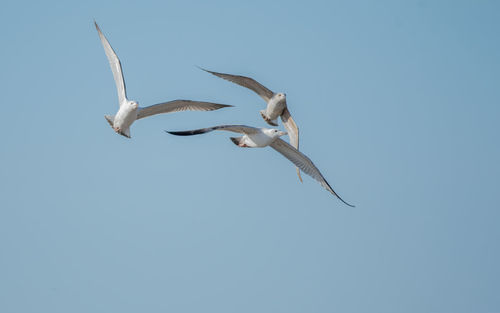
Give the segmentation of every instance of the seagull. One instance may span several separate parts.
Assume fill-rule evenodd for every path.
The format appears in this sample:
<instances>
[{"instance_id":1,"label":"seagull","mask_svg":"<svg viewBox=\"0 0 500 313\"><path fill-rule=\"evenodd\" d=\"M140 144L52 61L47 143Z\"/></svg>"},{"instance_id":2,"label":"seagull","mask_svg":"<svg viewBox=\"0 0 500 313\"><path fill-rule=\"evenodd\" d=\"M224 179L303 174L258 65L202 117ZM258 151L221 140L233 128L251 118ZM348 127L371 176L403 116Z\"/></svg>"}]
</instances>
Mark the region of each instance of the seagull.
<instances>
[{"instance_id":1,"label":"seagull","mask_svg":"<svg viewBox=\"0 0 500 313\"><path fill-rule=\"evenodd\" d=\"M255 80L249 77L215 72L200 68L201 69L211 74L252 90L265 100L267 104L266 110L260 110L260 114L266 122L272 126L278 126L277 118L280 116L286 130L290 139L291 144L297 149L299 149L299 130L288 109L286 101L286 93L275 93L264 86ZM296 169L299 180L302 182L299 168L297 167Z\"/></svg>"},{"instance_id":2,"label":"seagull","mask_svg":"<svg viewBox=\"0 0 500 313\"><path fill-rule=\"evenodd\" d=\"M186 131L165 131L170 134L180 136L188 136L202 134L217 130L227 131L244 134L242 137L230 137L231 141L237 146L245 148L260 148L270 146L281 154L304 172L316 180L327 190L348 206L355 207L342 199L332 188L311 160L307 156L285 141L279 138L280 137L287 134L287 132L266 128L258 128L242 125L221 125L212 127Z\"/></svg>"},{"instance_id":3,"label":"seagull","mask_svg":"<svg viewBox=\"0 0 500 313\"><path fill-rule=\"evenodd\" d=\"M208 102L203 102L187 100L175 100L161 103L146 107L139 107L138 102L127 99L125 83L123 76L120 60L95 21L94 22L111 68L116 85L119 103L119 109L115 116L105 115L105 118L115 132L128 138L131 138L130 133L130 127L132 123L139 119L158 114L189 110L198 111L210 111L233 106Z\"/></svg>"}]
</instances>

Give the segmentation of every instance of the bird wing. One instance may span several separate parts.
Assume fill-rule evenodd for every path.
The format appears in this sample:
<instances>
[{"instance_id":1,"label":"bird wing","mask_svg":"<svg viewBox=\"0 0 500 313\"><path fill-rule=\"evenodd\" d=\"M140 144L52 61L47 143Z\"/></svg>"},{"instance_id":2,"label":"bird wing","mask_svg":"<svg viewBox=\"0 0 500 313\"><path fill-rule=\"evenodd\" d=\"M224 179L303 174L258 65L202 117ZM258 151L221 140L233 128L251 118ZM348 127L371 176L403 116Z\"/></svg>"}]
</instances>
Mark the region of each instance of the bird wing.
<instances>
[{"instance_id":1,"label":"bird wing","mask_svg":"<svg viewBox=\"0 0 500 313\"><path fill-rule=\"evenodd\" d=\"M288 133L290 140L290 144L298 150L299 148L299 132L298 128L289 111L287 107L285 107L281 115L281 119L284 125L284 126ZM296 170L300 181L302 182L302 179L300 174L300 170L297 166Z\"/></svg>"},{"instance_id":2,"label":"bird wing","mask_svg":"<svg viewBox=\"0 0 500 313\"><path fill-rule=\"evenodd\" d=\"M212 127L193 130L185 131L165 131L168 133L179 136L188 136L201 134L209 132L216 130L221 130L228 131L245 134L251 134L256 133L260 130L258 128L242 125L219 125L221 126L216 126Z\"/></svg>"},{"instance_id":3,"label":"bird wing","mask_svg":"<svg viewBox=\"0 0 500 313\"><path fill-rule=\"evenodd\" d=\"M346 202L335 192L322 175L319 170L308 157L278 137L270 146L280 153L302 170L304 172L319 182L322 186L348 206L354 207L354 206Z\"/></svg>"},{"instance_id":4,"label":"bird wing","mask_svg":"<svg viewBox=\"0 0 500 313\"><path fill-rule=\"evenodd\" d=\"M105 36L104 36L96 22L95 21L95 26L97 30L111 68L115 82L120 106L126 101L126 88L124 80L120 61L118 57L107 40Z\"/></svg>"},{"instance_id":5,"label":"bird wing","mask_svg":"<svg viewBox=\"0 0 500 313\"><path fill-rule=\"evenodd\" d=\"M260 96L267 102L273 97L274 93L270 90L258 82L251 78L243 76L220 73L211 71L201 68L203 70L214 75L247 88L252 90Z\"/></svg>"},{"instance_id":6,"label":"bird wing","mask_svg":"<svg viewBox=\"0 0 500 313\"><path fill-rule=\"evenodd\" d=\"M137 119L139 119L158 114L190 110L193 111L211 111L219 109L226 107L232 107L232 105L218 104L217 103L205 102L186 100L172 100L174 101L165 102L142 108L139 108Z\"/></svg>"}]
</instances>

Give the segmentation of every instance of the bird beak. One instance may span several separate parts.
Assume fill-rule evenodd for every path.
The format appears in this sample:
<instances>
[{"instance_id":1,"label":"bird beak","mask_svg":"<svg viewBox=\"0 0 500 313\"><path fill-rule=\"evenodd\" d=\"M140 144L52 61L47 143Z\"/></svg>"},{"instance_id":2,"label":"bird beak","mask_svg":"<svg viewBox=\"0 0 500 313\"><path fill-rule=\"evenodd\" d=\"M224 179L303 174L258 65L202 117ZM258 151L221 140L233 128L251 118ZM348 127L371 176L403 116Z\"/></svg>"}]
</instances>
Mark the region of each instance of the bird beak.
<instances>
[{"instance_id":1,"label":"bird beak","mask_svg":"<svg viewBox=\"0 0 500 313\"><path fill-rule=\"evenodd\" d=\"M282 131L281 131L277 134L279 134L279 136L287 135L289 133Z\"/></svg>"}]
</instances>

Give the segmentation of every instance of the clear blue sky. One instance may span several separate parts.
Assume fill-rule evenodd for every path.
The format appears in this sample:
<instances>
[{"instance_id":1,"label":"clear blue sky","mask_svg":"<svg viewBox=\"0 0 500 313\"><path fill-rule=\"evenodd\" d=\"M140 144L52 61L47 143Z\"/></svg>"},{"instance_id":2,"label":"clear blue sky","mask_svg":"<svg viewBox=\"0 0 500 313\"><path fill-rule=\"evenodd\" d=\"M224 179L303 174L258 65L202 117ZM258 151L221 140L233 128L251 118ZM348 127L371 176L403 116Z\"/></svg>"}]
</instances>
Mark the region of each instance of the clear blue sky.
<instances>
[{"instance_id":1,"label":"clear blue sky","mask_svg":"<svg viewBox=\"0 0 500 313\"><path fill-rule=\"evenodd\" d=\"M500 216L498 200L500 181L500 5L495 1L244 1L142 1L124 3L96 1L3 1L1 12L0 80L2 100L0 187L0 312L37 312L394 312L479 313L500 312ZM274 91L287 92L288 105L301 130L301 147L344 199L358 206L354 210L344 205L308 176L299 184L292 164L271 149L239 149L221 132L186 138L166 135L163 130L182 130L231 123L266 126L258 112L265 103L252 92L200 71L196 65L217 71L252 76ZM129 97L144 105L182 98L233 104L235 108L206 113L188 112L156 116L133 124L131 141L114 133L102 116L116 112L117 100L113 78L92 20L96 19L122 61Z\"/></svg>"}]
</instances>

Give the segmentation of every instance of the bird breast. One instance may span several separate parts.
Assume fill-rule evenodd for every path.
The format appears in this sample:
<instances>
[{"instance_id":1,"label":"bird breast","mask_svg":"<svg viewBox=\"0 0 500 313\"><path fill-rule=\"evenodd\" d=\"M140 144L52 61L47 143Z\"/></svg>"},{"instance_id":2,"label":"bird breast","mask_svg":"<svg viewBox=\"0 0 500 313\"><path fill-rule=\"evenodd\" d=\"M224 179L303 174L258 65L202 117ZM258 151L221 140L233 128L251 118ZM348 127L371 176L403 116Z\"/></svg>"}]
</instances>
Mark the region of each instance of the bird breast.
<instances>
[{"instance_id":1,"label":"bird breast","mask_svg":"<svg viewBox=\"0 0 500 313\"><path fill-rule=\"evenodd\" d=\"M258 132L260 133L246 135L246 144L250 147L265 147L272 143L273 142L275 138L266 134L262 132Z\"/></svg>"},{"instance_id":2,"label":"bird breast","mask_svg":"<svg viewBox=\"0 0 500 313\"><path fill-rule=\"evenodd\" d=\"M120 108L115 117L114 122L114 126L123 129L130 127L133 122L137 119L137 109L126 105L121 107Z\"/></svg>"},{"instance_id":3,"label":"bird breast","mask_svg":"<svg viewBox=\"0 0 500 313\"><path fill-rule=\"evenodd\" d=\"M286 106L286 101L278 99L274 97L269 100L266 110L266 114L267 116L270 120L274 120L282 114L283 110Z\"/></svg>"}]
</instances>

